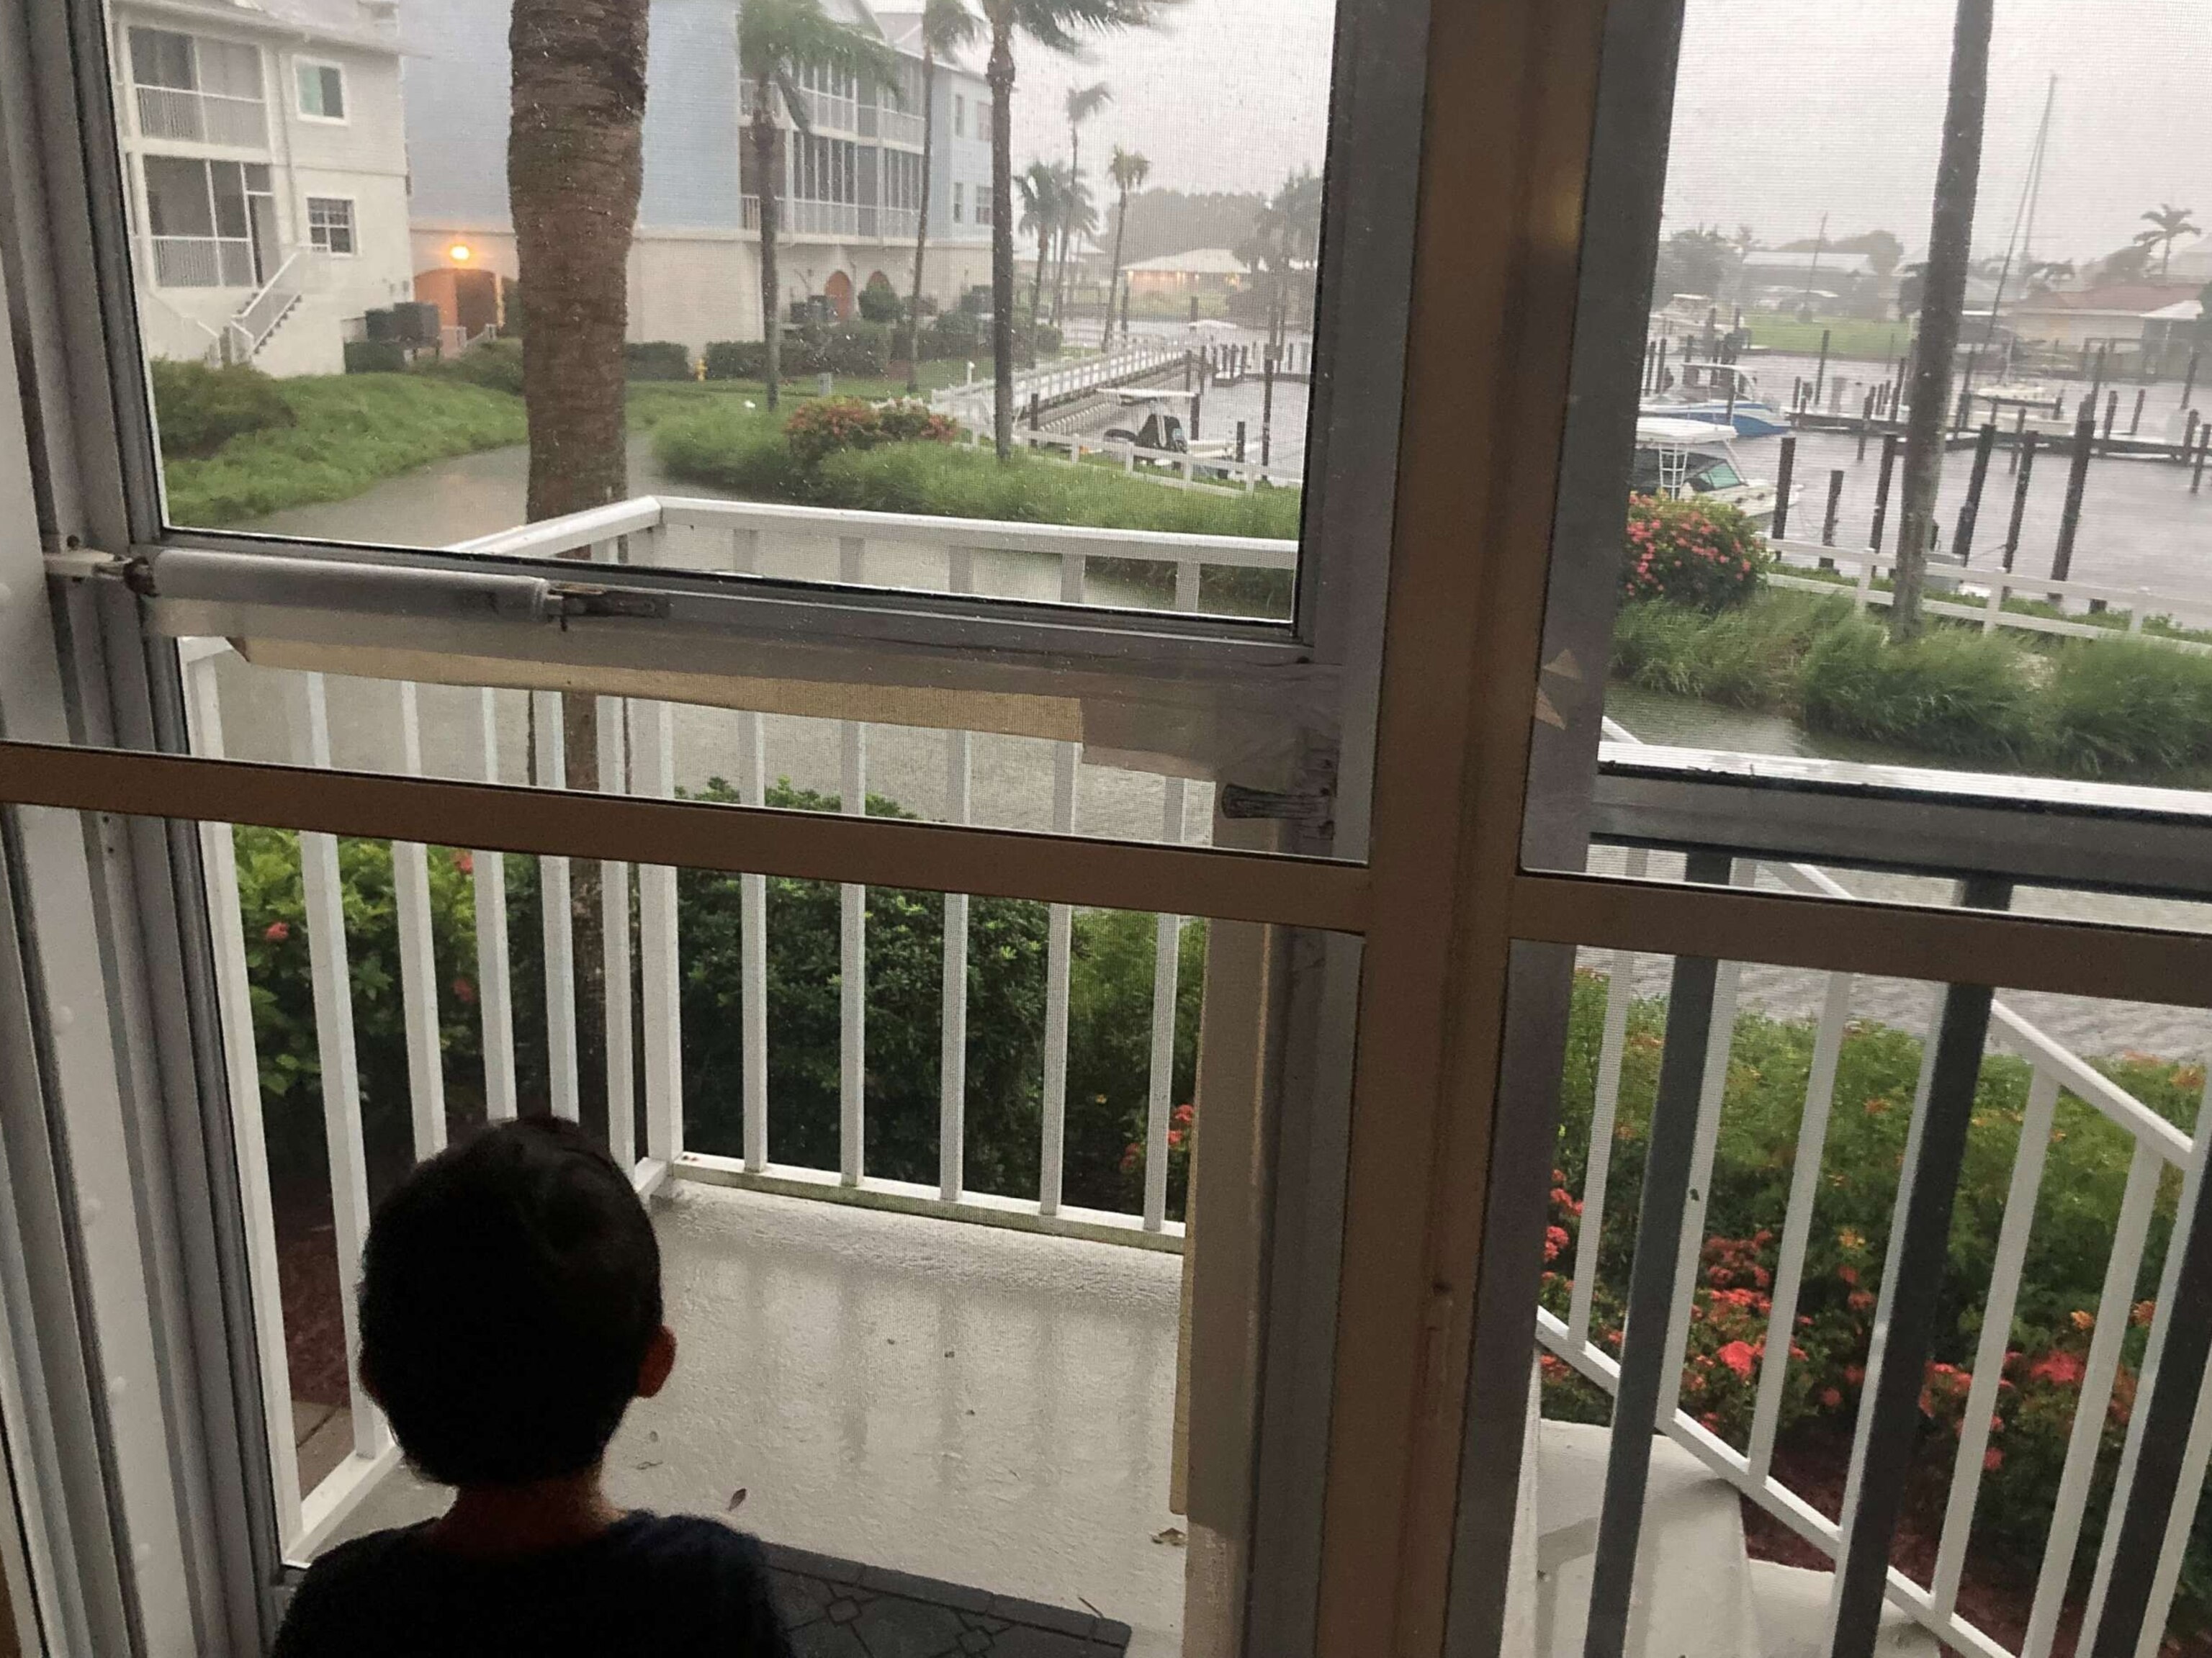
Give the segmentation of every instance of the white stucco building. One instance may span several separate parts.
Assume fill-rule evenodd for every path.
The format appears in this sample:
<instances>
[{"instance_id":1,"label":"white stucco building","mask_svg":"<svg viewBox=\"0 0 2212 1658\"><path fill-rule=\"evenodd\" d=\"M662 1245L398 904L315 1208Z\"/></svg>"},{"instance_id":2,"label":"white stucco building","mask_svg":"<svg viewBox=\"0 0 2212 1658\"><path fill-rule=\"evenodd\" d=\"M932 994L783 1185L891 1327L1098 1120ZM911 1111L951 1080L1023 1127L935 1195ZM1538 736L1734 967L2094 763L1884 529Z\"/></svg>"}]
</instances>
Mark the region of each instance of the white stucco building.
<instances>
[{"instance_id":1,"label":"white stucco building","mask_svg":"<svg viewBox=\"0 0 2212 1658\"><path fill-rule=\"evenodd\" d=\"M249 360L272 374L336 373L343 367L343 338L364 313L412 296L397 6L386 0L119 0L111 8L111 52L144 345L151 356Z\"/></svg>"},{"instance_id":2,"label":"white stucco building","mask_svg":"<svg viewBox=\"0 0 2212 1658\"><path fill-rule=\"evenodd\" d=\"M653 0L650 12L643 190L630 262L629 337L682 342L695 355L711 342L761 338L758 210L750 138L750 90L739 74L732 0ZM404 88L416 295L440 304L446 323L473 333L497 318L503 282L519 277L504 167L510 95L507 0L405 0ZM910 290L924 134L917 9L872 9L862 0L826 0L832 15L885 39L901 58L901 95L895 100L824 76L806 77L811 134L786 128L779 252L784 301L821 294L843 315L878 273L902 297ZM931 227L924 290L945 305L989 277L988 85L969 64L940 62L934 82Z\"/></svg>"}]
</instances>

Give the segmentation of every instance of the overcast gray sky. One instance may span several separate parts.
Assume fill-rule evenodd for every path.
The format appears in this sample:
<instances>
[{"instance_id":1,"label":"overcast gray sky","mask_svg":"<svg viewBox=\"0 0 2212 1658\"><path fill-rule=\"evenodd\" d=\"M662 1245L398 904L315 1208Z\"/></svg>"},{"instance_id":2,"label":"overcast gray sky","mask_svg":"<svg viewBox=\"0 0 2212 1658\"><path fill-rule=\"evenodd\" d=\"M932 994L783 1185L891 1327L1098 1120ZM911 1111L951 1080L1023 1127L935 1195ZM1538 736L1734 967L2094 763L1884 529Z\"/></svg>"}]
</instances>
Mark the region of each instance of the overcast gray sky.
<instances>
[{"instance_id":1,"label":"overcast gray sky","mask_svg":"<svg viewBox=\"0 0 2212 1658\"><path fill-rule=\"evenodd\" d=\"M1954 4L1943 0L1690 0L1668 187L1668 225L1747 223L1768 244L1813 234L1826 210L1832 236L1885 227L1913 248L1923 245L1947 78ZM2056 258L2107 252L2133 235L2143 209L2172 200L2212 226L2212 11L2204 0L1999 0L1978 246L1999 252L2010 231L2049 76L2060 76L2051 148L2038 221L2038 252ZM1058 107L1070 84L1104 78L1118 101L1085 132L1086 161L1119 142L1152 157L1153 184L1193 190L1260 190L1323 155L1334 0L1183 0L1167 28L1102 40L1079 65L1029 49L1014 102L1017 166L1037 153L1064 157L1068 139Z\"/></svg>"}]
</instances>

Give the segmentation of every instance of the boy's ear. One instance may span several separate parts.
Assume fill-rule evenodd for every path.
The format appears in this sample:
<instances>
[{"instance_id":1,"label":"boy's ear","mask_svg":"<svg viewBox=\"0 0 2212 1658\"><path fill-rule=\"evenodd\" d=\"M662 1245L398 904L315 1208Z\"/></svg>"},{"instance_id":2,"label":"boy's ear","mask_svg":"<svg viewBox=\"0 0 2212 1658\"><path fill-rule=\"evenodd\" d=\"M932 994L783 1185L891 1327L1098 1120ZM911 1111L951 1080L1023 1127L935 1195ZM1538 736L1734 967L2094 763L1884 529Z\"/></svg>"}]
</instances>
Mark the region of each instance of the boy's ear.
<instances>
[{"instance_id":1,"label":"boy's ear","mask_svg":"<svg viewBox=\"0 0 2212 1658\"><path fill-rule=\"evenodd\" d=\"M641 1363L635 1396L646 1399L655 1397L663 1388L673 1368L677 1355L677 1339L671 1327L664 1325L658 1328L651 1338Z\"/></svg>"}]
</instances>

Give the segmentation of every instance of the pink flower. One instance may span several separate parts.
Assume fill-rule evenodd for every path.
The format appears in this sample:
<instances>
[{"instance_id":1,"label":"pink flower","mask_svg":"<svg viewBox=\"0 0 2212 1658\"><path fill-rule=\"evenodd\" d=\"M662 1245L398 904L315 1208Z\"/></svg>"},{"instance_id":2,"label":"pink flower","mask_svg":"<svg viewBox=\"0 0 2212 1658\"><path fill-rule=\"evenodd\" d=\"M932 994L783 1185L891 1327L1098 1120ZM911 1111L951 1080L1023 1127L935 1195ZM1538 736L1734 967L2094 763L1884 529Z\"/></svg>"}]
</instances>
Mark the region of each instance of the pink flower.
<instances>
[{"instance_id":1,"label":"pink flower","mask_svg":"<svg viewBox=\"0 0 2212 1658\"><path fill-rule=\"evenodd\" d=\"M2063 1351L2054 1351L2032 1366L2029 1371L2030 1377L2064 1387L2079 1386L2087 1368L2080 1356Z\"/></svg>"},{"instance_id":2,"label":"pink flower","mask_svg":"<svg viewBox=\"0 0 2212 1658\"><path fill-rule=\"evenodd\" d=\"M453 861L455 867L459 873L465 876L473 875L474 870L473 854L466 851L455 852Z\"/></svg>"},{"instance_id":3,"label":"pink flower","mask_svg":"<svg viewBox=\"0 0 2212 1658\"><path fill-rule=\"evenodd\" d=\"M1740 1377L1747 1380L1754 1369L1755 1356L1750 1345L1741 1339L1726 1345L1718 1350L1717 1357Z\"/></svg>"},{"instance_id":4,"label":"pink flower","mask_svg":"<svg viewBox=\"0 0 2212 1658\"><path fill-rule=\"evenodd\" d=\"M465 1005L472 1005L476 1002L477 993L474 985L465 978L458 978L453 982L452 990L454 997Z\"/></svg>"},{"instance_id":5,"label":"pink flower","mask_svg":"<svg viewBox=\"0 0 2212 1658\"><path fill-rule=\"evenodd\" d=\"M1985 1473L1995 1473L2002 1467L2004 1458L2004 1453L1997 1448L1990 1447L1985 1450L1983 1464Z\"/></svg>"},{"instance_id":6,"label":"pink flower","mask_svg":"<svg viewBox=\"0 0 2212 1658\"><path fill-rule=\"evenodd\" d=\"M266 941L274 944L282 944L287 941L291 934L289 923L280 919L270 923L264 932L264 936Z\"/></svg>"}]
</instances>

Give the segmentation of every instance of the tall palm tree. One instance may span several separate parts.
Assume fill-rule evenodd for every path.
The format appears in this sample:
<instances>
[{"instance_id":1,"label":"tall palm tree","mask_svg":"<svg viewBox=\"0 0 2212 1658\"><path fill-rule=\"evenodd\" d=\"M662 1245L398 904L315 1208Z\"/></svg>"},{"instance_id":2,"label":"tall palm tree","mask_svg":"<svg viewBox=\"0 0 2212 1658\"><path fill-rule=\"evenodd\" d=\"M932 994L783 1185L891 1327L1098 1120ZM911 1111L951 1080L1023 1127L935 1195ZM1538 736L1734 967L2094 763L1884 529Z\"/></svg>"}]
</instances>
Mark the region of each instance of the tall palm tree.
<instances>
[{"instance_id":1,"label":"tall palm tree","mask_svg":"<svg viewBox=\"0 0 2212 1658\"><path fill-rule=\"evenodd\" d=\"M1151 163L1142 154L1126 150L1116 145L1110 156L1107 174L1120 193L1115 216L1112 273L1107 296L1106 325L1101 338L1102 349L1110 343L1116 294L1122 278L1122 251L1131 191L1141 189L1149 175ZM1124 326L1124 343L1127 337Z\"/></svg>"},{"instance_id":2,"label":"tall palm tree","mask_svg":"<svg viewBox=\"0 0 2212 1658\"><path fill-rule=\"evenodd\" d=\"M973 43L981 33L981 21L967 9L963 0L926 0L919 27L922 48L922 112L923 127L920 193L912 293L908 311L908 394L920 392L919 338L925 258L930 212L934 127L934 80L937 60Z\"/></svg>"},{"instance_id":3,"label":"tall palm tree","mask_svg":"<svg viewBox=\"0 0 2212 1658\"><path fill-rule=\"evenodd\" d=\"M2158 209L2147 211L2141 216L2151 228L2138 233L2135 240L2148 252L2160 253L2160 276L2169 274L2171 256L2174 245L2183 237L2197 233L2199 227L2193 222L2192 210L2162 202Z\"/></svg>"},{"instance_id":4,"label":"tall palm tree","mask_svg":"<svg viewBox=\"0 0 2212 1658\"><path fill-rule=\"evenodd\" d=\"M738 17L737 37L740 75L750 80L752 109L750 129L759 203L762 301L765 346L766 404L772 410L778 406L781 368L781 309L777 239L780 225L779 131L774 113L778 93L798 132L811 136L811 120L799 83L802 71L812 70L852 76L866 91L883 90L897 96L896 55L884 40L855 27L834 21L823 11L821 0L744 0Z\"/></svg>"},{"instance_id":5,"label":"tall palm tree","mask_svg":"<svg viewBox=\"0 0 2212 1658\"><path fill-rule=\"evenodd\" d=\"M1066 96L1065 111L1070 134L1069 173L1079 187L1083 184L1079 143L1081 125L1096 116L1115 100L1109 83L1103 81L1086 86L1072 87ZM1053 314L1054 323L1060 321L1066 288L1071 246L1076 228L1072 224L1063 228L1059 252L1059 265Z\"/></svg>"},{"instance_id":6,"label":"tall palm tree","mask_svg":"<svg viewBox=\"0 0 2212 1658\"><path fill-rule=\"evenodd\" d=\"M1052 320L1056 326L1060 321L1062 303L1067 282L1072 249L1083 239L1094 237L1099 222L1093 193L1087 181L1076 175L1064 174L1058 239L1059 258Z\"/></svg>"},{"instance_id":7,"label":"tall palm tree","mask_svg":"<svg viewBox=\"0 0 2212 1658\"><path fill-rule=\"evenodd\" d=\"M1022 34L1052 51L1073 53L1085 33L1150 26L1179 0L980 0L992 41L986 76L992 89L991 138L993 158L993 284L995 450L1001 460L1010 456L1013 410L1014 248L1013 178L1010 101L1015 82L1014 39Z\"/></svg>"},{"instance_id":8,"label":"tall palm tree","mask_svg":"<svg viewBox=\"0 0 2212 1658\"><path fill-rule=\"evenodd\" d=\"M1036 332L1044 276L1054 241L1059 234L1065 210L1065 174L1060 165L1036 159L1016 182L1024 207L1018 228L1037 237L1037 254L1029 316L1029 366L1035 367Z\"/></svg>"},{"instance_id":9,"label":"tall palm tree","mask_svg":"<svg viewBox=\"0 0 2212 1658\"><path fill-rule=\"evenodd\" d=\"M1915 639L1923 626L1922 603L1928 552L1932 541L1953 374L1962 319L1984 134L1994 0L1958 0L1947 110L1936 180L1929 252L1925 264L1906 436L1899 545L1890 623L1893 640Z\"/></svg>"},{"instance_id":10,"label":"tall palm tree","mask_svg":"<svg viewBox=\"0 0 2212 1658\"><path fill-rule=\"evenodd\" d=\"M515 0L510 15L511 102L507 173L519 264L524 337L523 389L529 444L526 517L536 521L610 503L627 496L623 344L627 332L627 264L641 187L641 125L645 102L648 0ZM599 864L579 859L570 892L579 992L580 1075L587 1089L604 1073L604 991ZM589 695L563 697L562 723L570 786L588 790L599 787L596 702Z\"/></svg>"}]
</instances>

